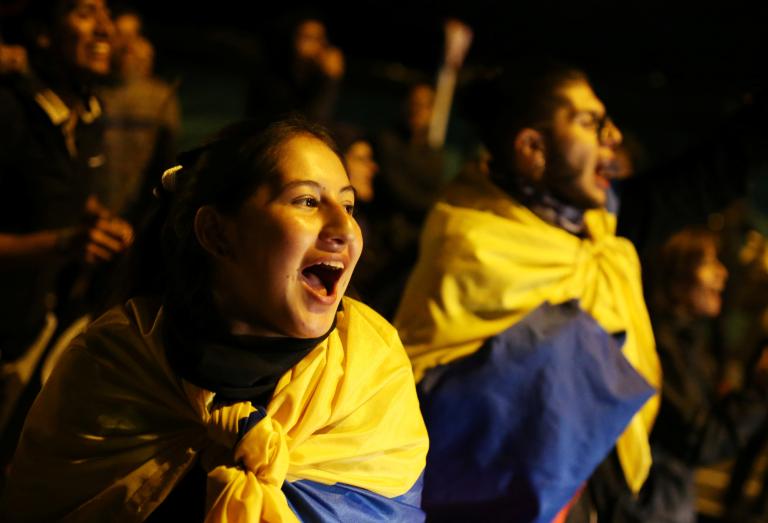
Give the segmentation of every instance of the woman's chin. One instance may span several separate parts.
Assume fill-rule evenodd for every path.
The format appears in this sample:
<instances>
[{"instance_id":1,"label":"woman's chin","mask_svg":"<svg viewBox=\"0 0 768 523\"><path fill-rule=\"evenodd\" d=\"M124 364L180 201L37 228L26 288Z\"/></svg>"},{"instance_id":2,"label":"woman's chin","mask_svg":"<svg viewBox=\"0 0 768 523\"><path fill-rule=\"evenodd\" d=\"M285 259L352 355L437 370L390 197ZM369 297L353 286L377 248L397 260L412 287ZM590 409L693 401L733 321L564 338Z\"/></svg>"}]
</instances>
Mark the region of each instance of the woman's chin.
<instances>
[{"instance_id":1,"label":"woman's chin","mask_svg":"<svg viewBox=\"0 0 768 523\"><path fill-rule=\"evenodd\" d=\"M335 308L333 311L320 314L307 314L302 318L294 323L294 327L290 330L293 332L292 337L306 339L317 338L323 336L330 330L336 315Z\"/></svg>"}]
</instances>

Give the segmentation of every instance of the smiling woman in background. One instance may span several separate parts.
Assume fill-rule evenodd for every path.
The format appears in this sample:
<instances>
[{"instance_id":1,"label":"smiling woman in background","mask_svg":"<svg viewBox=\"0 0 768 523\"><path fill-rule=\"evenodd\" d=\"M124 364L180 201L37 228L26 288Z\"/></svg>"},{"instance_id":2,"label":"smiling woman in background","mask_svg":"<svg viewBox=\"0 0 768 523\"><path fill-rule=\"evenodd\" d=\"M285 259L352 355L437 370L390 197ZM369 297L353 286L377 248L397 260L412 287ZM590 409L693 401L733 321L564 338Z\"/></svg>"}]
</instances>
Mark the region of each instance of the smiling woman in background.
<instances>
[{"instance_id":1,"label":"smiling woman in background","mask_svg":"<svg viewBox=\"0 0 768 523\"><path fill-rule=\"evenodd\" d=\"M651 438L654 463L648 480L637 503L638 521L660 521L678 523L692 523L696 521L694 471L696 467L734 457L765 419L768 394L766 384L767 362L765 350L755 371L755 378L744 389L725 392L721 361L724 355L713 333L712 320L721 315L722 297L728 273L718 256L717 236L713 233L700 227L688 227L671 237L649 262L649 306L663 372L662 399L660 413Z\"/></svg>"},{"instance_id":2,"label":"smiling woman in background","mask_svg":"<svg viewBox=\"0 0 768 523\"><path fill-rule=\"evenodd\" d=\"M166 514L182 521L388 520L420 520L420 480L427 449L427 435L419 411L411 369L395 330L368 307L343 296L362 249L360 230L352 215L355 195L334 144L323 129L301 120L288 120L260 130L249 124L233 125L208 144L181 156L181 165L163 174L164 209L149 227L164 257L161 264L146 257L134 290L139 296L99 318L67 351L36 402L27 421L6 492L6 508L20 520L48 520L69 517L86 520L163 520ZM151 252L151 234L144 248Z\"/></svg>"}]
</instances>

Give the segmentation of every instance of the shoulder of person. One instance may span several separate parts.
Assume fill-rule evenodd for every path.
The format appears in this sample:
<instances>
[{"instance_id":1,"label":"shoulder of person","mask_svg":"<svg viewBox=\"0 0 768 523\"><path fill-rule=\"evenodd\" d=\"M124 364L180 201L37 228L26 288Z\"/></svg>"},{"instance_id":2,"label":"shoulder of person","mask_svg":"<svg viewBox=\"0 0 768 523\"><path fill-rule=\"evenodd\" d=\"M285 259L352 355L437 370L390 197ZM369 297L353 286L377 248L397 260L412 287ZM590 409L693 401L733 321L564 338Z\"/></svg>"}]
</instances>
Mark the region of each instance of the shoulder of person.
<instances>
[{"instance_id":1,"label":"shoulder of person","mask_svg":"<svg viewBox=\"0 0 768 523\"><path fill-rule=\"evenodd\" d=\"M146 360L165 359L162 341L162 314L159 299L147 297L139 297L130 300L122 305L115 306L93 321L72 345L82 347L89 353L101 359L117 359Z\"/></svg>"},{"instance_id":2,"label":"shoulder of person","mask_svg":"<svg viewBox=\"0 0 768 523\"><path fill-rule=\"evenodd\" d=\"M25 112L25 105L21 99L18 91L8 79L0 79L0 119L5 123L1 127L3 135L16 133L18 130L16 126L21 122Z\"/></svg>"}]
</instances>

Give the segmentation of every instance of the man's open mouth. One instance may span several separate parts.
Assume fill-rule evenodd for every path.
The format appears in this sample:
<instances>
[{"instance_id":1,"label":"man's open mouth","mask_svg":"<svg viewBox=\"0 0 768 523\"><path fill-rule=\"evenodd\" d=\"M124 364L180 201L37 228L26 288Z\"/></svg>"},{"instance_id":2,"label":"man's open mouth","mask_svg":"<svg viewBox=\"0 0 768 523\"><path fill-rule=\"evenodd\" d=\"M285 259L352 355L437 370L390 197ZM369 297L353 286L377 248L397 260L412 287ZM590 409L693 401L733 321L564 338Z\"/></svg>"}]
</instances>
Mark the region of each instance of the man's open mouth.
<instances>
[{"instance_id":1,"label":"man's open mouth","mask_svg":"<svg viewBox=\"0 0 768 523\"><path fill-rule=\"evenodd\" d=\"M611 185L610 178L604 170L598 170L595 174L595 182L598 187L606 191Z\"/></svg>"},{"instance_id":2,"label":"man's open mouth","mask_svg":"<svg viewBox=\"0 0 768 523\"><path fill-rule=\"evenodd\" d=\"M302 270L302 274L306 283L313 291L322 296L331 296L335 294L336 286L344 270L344 263L337 261L327 261L314 264L307 267Z\"/></svg>"}]
</instances>

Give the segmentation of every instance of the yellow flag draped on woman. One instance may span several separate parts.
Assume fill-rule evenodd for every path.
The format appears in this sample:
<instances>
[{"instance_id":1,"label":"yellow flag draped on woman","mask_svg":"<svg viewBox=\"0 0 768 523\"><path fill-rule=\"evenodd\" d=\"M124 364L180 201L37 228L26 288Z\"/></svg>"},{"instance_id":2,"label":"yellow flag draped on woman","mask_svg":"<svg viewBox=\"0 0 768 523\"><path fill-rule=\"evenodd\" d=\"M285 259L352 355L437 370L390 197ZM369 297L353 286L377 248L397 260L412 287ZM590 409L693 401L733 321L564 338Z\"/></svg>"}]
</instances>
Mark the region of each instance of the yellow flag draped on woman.
<instances>
[{"instance_id":1,"label":"yellow flag draped on woman","mask_svg":"<svg viewBox=\"0 0 768 523\"><path fill-rule=\"evenodd\" d=\"M281 378L265 410L246 401L219 407L212 393L179 378L168 365L162 339L163 311L143 300L131 300L125 308L115 308L97 321L68 350L30 412L15 459L4 501L6 513L21 521L142 521L160 504L198 457L208 476L206 518L207 522L298 521L283 489L289 484L342 485L355 491L347 494L351 499L363 489L387 503L418 488L429 444L415 393L410 365L393 327L366 306L345 297L334 331ZM420 514L417 501L403 513L389 507L388 518L395 514L404 520ZM313 504L311 496L302 503Z\"/></svg>"},{"instance_id":2,"label":"yellow flag draped on woman","mask_svg":"<svg viewBox=\"0 0 768 523\"><path fill-rule=\"evenodd\" d=\"M412 362L417 383L433 367L451 362L476 352L486 340L506 330L544 302L558 304L574 299L609 333L625 332L627 337L621 352L651 386L659 390L661 372L649 319L642 292L639 261L631 242L615 236L616 218L603 209L588 211L585 216L587 237L580 238L544 221L486 179L479 178L454 183L430 214L422 235L419 260L408 282L395 322ZM629 487L637 493L647 476L651 461L648 436L658 410L658 393L636 414L616 443L617 453Z\"/></svg>"}]
</instances>

